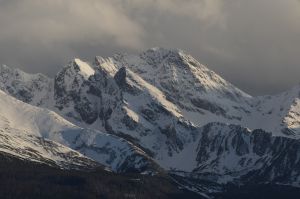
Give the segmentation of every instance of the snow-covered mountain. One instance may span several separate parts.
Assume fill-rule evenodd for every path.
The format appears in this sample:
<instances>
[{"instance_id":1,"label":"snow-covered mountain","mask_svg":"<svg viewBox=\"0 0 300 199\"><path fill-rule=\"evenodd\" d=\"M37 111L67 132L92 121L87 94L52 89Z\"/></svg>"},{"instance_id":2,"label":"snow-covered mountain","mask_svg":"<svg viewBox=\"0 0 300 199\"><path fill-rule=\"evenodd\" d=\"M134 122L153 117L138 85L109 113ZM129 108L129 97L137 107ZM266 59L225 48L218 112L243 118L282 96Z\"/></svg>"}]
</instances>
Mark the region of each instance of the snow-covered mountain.
<instances>
[{"instance_id":1,"label":"snow-covered mountain","mask_svg":"<svg viewBox=\"0 0 300 199\"><path fill-rule=\"evenodd\" d=\"M230 120L237 120L240 118L235 115L238 115L240 106L247 108L248 101L251 97L234 86L200 63L191 56L185 53L181 50L170 50L159 48L155 48L146 51L138 55L128 55L124 54L116 55L110 59L117 68L125 67L129 68L135 73L154 86L161 90L166 97L166 99L176 105L184 117L188 119L197 125L202 125L211 120L215 120L214 117ZM105 61L100 65L104 65Z\"/></svg>"},{"instance_id":2,"label":"snow-covered mountain","mask_svg":"<svg viewBox=\"0 0 300 199\"><path fill-rule=\"evenodd\" d=\"M189 172L203 180L204 179L220 183L224 183L236 181L244 183L255 182L291 184L299 187L300 183L300 144L299 140L276 136L275 138L272 134L259 129L252 131L246 128L236 125L228 125L220 123L209 123L201 128L201 133L193 147L190 148L188 152L183 151L184 155L189 154L188 161L194 164L194 169ZM186 156L182 155L182 160L184 161Z\"/></svg>"},{"instance_id":3,"label":"snow-covered mountain","mask_svg":"<svg viewBox=\"0 0 300 199\"><path fill-rule=\"evenodd\" d=\"M133 171L154 171L158 168L154 162L140 149L125 140L115 136L103 133L98 131L80 128L64 119L57 114L46 109L36 107L22 102L0 91L0 134L1 142L0 151L12 154L16 156L35 161L48 162L54 162L59 165L78 164L82 164L88 166L96 165L96 162L111 168L114 171L120 172Z\"/></svg>"},{"instance_id":4,"label":"snow-covered mountain","mask_svg":"<svg viewBox=\"0 0 300 199\"><path fill-rule=\"evenodd\" d=\"M180 113L186 119L190 121L197 126L202 126L210 122L221 122L241 125L253 129L263 129L275 135L295 138L299 138L299 133L297 121L300 110L297 106L300 90L300 85L294 88L281 94L273 96L265 96L253 97L240 90L230 83L205 66L201 64L190 55L181 50L171 50L159 48L154 48L137 55L117 54L110 58L106 58L97 57L100 66L107 69L113 76L119 68L125 67L129 69L149 83L157 88L164 94L166 99L177 107Z\"/></svg>"},{"instance_id":5,"label":"snow-covered mountain","mask_svg":"<svg viewBox=\"0 0 300 199\"><path fill-rule=\"evenodd\" d=\"M91 62L86 62L76 58L63 67L53 79L40 74L33 75L5 66L0 67L0 88L7 94L1 93L0 98L8 108L0 109L3 116L3 121L9 121L12 127L27 135L45 138L71 148L92 159L119 172L133 171L155 171L161 168L188 177L225 184L229 182L246 183L255 181L263 183L268 182L300 186L299 156L300 152L300 90L299 86L278 95L253 97L242 91L200 63L182 50L174 50L154 48L136 55L118 54L105 58L98 56Z\"/></svg>"},{"instance_id":6,"label":"snow-covered mountain","mask_svg":"<svg viewBox=\"0 0 300 199\"><path fill-rule=\"evenodd\" d=\"M118 88L113 78L118 71L125 66L127 75L125 79L137 84L137 77L141 82L143 89L161 96L158 101L167 107L176 115L185 119L197 126L201 126L211 122L221 122L241 125L253 129L261 128L276 135L298 138L299 131L297 121L299 112L297 108L297 102L299 98L300 87L298 86L281 94L270 96L253 97L240 90L201 64L191 56L180 50L171 50L159 48L154 48L136 55L118 54L108 58L96 57L92 63L83 62L79 59L75 59L66 66L52 79L40 74L29 75L17 69L12 69L3 65L0 70L0 88L18 99L31 104L48 108L56 112L61 111L69 117L84 124L96 124L97 112L91 107L98 103L98 92L110 92L100 97L111 106L115 106L114 99L123 89ZM83 95L89 91L89 97L82 97L79 104L79 92ZM127 88L128 93L137 92L136 90ZM69 110L65 107L60 107L66 105L77 110ZM85 110L80 106L87 106ZM122 101L117 99L115 101Z\"/></svg>"}]
</instances>

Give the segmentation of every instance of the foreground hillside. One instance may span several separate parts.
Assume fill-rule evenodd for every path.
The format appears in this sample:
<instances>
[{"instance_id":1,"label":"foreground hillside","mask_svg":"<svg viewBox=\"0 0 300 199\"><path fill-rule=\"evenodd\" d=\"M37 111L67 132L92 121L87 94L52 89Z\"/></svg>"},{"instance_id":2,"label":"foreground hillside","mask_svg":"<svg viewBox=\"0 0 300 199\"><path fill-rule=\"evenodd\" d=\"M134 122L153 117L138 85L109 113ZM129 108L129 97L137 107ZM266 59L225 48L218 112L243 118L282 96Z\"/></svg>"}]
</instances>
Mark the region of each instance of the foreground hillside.
<instances>
[{"instance_id":1,"label":"foreground hillside","mask_svg":"<svg viewBox=\"0 0 300 199\"><path fill-rule=\"evenodd\" d=\"M92 199L105 198L109 199L130 198L141 198L150 199L154 198L165 199L180 199L184 198L195 199L204 199L205 197L187 190L178 187L176 183L168 177L164 176L148 176L136 174L116 174L99 169L91 171L67 170L62 170L56 167L52 167L44 164L32 163L27 161L23 161L11 156L1 153L0 156L0 198L5 199L17 198L28 199L53 199L51 198L60 199ZM255 184L244 186L237 186L232 184L225 187L223 192L214 193L212 196L218 199L231 199L235 198L252 199L264 199L268 198L277 199L296 199L300 194L300 189L282 185L271 184L259 185ZM180 178L175 180L180 183ZM200 182L205 184L207 182Z\"/></svg>"},{"instance_id":2,"label":"foreground hillside","mask_svg":"<svg viewBox=\"0 0 300 199\"><path fill-rule=\"evenodd\" d=\"M16 198L29 199L46 199L50 198L61 199L65 199L69 198L76 199L91 199L106 198L110 199L129 198L144 198L148 199L157 198L165 199L170 198L199 198L199 195L183 189L179 189L177 184L171 181L168 177L163 175L159 176L151 176L135 174L117 174L100 169L86 171L78 170L63 170L57 167L52 167L45 164L34 163L20 160L13 156L8 155L4 153L0 153L0 199Z\"/></svg>"}]
</instances>

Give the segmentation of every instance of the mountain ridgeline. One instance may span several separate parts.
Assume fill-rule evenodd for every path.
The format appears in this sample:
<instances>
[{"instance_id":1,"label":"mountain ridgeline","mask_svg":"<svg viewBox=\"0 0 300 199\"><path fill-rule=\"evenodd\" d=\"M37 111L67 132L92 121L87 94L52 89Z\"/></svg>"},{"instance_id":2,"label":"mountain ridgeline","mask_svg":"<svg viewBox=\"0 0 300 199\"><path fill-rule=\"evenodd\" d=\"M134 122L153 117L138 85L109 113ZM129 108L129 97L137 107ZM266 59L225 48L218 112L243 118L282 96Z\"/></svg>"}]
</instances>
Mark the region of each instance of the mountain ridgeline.
<instances>
[{"instance_id":1,"label":"mountain ridgeline","mask_svg":"<svg viewBox=\"0 0 300 199\"><path fill-rule=\"evenodd\" d=\"M242 91L203 65L182 50L172 50L160 48L153 48L139 54L117 54L107 58L97 56L92 62L86 62L76 58L63 67L53 79L41 74L30 74L5 66L0 66L0 143L0 151L19 158L67 169L92 170L98 169L123 175L134 173L138 175L163 175L177 183L181 187L195 192L204 198L217 197L228 191L228 187L242 186L246 188L255 185L285 186L297 191L300 183L300 87L295 87L278 95L253 97Z\"/></svg>"}]
</instances>

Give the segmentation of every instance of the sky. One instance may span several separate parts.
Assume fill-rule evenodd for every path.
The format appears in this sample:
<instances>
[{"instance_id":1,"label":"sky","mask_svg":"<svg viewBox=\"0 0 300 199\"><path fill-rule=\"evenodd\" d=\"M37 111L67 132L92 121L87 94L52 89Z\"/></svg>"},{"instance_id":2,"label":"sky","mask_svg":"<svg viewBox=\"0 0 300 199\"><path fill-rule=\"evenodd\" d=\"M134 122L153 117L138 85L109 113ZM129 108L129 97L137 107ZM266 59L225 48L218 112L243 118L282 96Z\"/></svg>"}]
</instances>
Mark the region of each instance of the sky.
<instances>
[{"instance_id":1,"label":"sky","mask_svg":"<svg viewBox=\"0 0 300 199\"><path fill-rule=\"evenodd\" d=\"M182 49L238 87L252 95L274 94L283 91L300 83L300 0L173 0L42 0L0 0L0 63L34 73L40 72L52 76L63 66L75 57L85 60L91 60L98 55L106 57L120 52L137 53L153 47L176 48Z\"/></svg>"}]
</instances>

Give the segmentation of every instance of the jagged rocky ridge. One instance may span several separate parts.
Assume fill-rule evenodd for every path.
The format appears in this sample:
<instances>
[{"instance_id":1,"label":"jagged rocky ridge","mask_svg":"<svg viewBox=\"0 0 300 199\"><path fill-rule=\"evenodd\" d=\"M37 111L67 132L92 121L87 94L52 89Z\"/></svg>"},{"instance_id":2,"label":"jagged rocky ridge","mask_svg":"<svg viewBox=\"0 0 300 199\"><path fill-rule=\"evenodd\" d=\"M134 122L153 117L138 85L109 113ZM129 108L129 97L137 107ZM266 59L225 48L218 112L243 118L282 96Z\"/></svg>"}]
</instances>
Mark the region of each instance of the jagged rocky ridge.
<instances>
[{"instance_id":1,"label":"jagged rocky ridge","mask_svg":"<svg viewBox=\"0 0 300 199\"><path fill-rule=\"evenodd\" d=\"M111 163L109 159L97 158L94 152L98 150L92 147L84 148L90 137L97 136L89 146L94 146L103 141L105 136L99 136L99 131L104 132L109 137L120 138L141 153L147 160L151 160L150 156L163 168L177 172L184 171L200 178L223 183L233 182L244 183L247 176L253 176L253 181L281 183L299 186L298 155L298 146L300 114L299 99L300 87L296 87L286 92L273 96L252 97L237 88L201 64L191 56L180 50L173 50L154 48L137 55L117 54L109 58L96 57L91 64L76 58L67 65L52 79L42 75L30 75L18 70L3 66L0 71L0 88L7 93L27 103L52 110L88 133L78 132L74 134L85 138L83 143L75 145L68 143L70 147L99 162L114 167L118 161ZM130 166L135 168L136 163L129 158L127 162L134 163ZM114 154L114 148L108 154ZM109 139L106 143L113 142ZM127 157L126 152L122 157Z\"/></svg>"},{"instance_id":2,"label":"jagged rocky ridge","mask_svg":"<svg viewBox=\"0 0 300 199\"><path fill-rule=\"evenodd\" d=\"M235 125L227 125L220 123L209 123L201 128L201 132L197 142L196 151L194 157L197 163L197 168L191 172L202 179L212 180L221 183L235 182L242 183L274 183L291 184L296 186L300 186L300 142L295 139L280 137L275 137L271 134L259 129L251 131L249 129Z\"/></svg>"}]
</instances>

